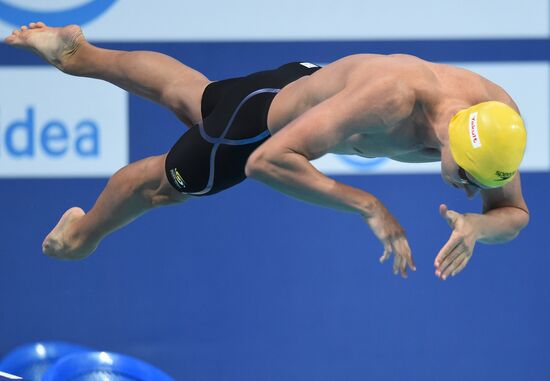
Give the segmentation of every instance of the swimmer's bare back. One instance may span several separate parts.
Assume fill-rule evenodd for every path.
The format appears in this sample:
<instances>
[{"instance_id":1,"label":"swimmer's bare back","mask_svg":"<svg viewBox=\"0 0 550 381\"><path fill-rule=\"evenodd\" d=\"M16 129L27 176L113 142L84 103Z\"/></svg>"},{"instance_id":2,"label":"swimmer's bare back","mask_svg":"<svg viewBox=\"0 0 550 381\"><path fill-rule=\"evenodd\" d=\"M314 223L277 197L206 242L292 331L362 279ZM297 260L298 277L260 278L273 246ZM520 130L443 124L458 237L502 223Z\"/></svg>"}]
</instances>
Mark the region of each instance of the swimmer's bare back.
<instances>
[{"instance_id":1,"label":"swimmer's bare back","mask_svg":"<svg viewBox=\"0 0 550 381\"><path fill-rule=\"evenodd\" d=\"M387 55L369 54L357 54L340 59L327 65L311 76L302 78L287 86L276 96L269 111L268 124L271 131L275 133L308 110L348 88L358 96L368 88L380 88L379 97L399 98L403 96L413 96L417 106L410 115L417 120L435 122L439 115L454 104L471 105L489 100L495 100L505 103L517 110L517 106L504 89L476 73L449 65L432 63L410 55L400 54ZM365 132L371 135L377 132L365 121L357 121L358 124L364 122ZM387 156L387 152L364 152L366 157ZM359 154L353 148L339 145L346 153ZM382 127L385 121L393 119L390 114L377 123ZM400 88L409 94L399 93ZM402 124L411 125L405 119Z\"/></svg>"}]
</instances>

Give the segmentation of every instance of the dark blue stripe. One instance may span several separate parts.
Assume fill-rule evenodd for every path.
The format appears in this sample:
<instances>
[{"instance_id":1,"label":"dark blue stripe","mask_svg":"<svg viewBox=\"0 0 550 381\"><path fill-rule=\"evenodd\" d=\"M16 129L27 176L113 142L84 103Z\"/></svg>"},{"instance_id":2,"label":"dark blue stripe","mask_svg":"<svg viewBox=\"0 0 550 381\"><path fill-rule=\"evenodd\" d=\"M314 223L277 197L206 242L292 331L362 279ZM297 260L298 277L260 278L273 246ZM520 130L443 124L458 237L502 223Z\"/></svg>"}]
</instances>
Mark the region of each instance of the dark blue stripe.
<instances>
[{"instance_id":1,"label":"dark blue stripe","mask_svg":"<svg viewBox=\"0 0 550 381\"><path fill-rule=\"evenodd\" d=\"M160 51L173 56L193 66L204 66L207 61L209 67L224 66L224 74L228 68L241 68L243 73L261 67L270 68L275 65L298 60L306 60L316 62L329 62L346 55L358 53L405 53L412 54L431 61L447 62L452 61L474 62L485 61L550 61L550 39L487 39L485 40L403 40L381 41L315 41L281 42L191 42L157 43L103 43L98 45L106 48L126 50L149 50ZM0 65L39 65L43 63L31 54L0 44Z\"/></svg>"},{"instance_id":2,"label":"dark blue stripe","mask_svg":"<svg viewBox=\"0 0 550 381\"><path fill-rule=\"evenodd\" d=\"M199 131L204 140L212 144L216 144L225 145L235 146L246 145L258 142L270 136L269 130L266 130L259 134L253 137L244 139L237 139L239 140L234 139L214 138L207 134L202 123L199 123Z\"/></svg>"}]
</instances>

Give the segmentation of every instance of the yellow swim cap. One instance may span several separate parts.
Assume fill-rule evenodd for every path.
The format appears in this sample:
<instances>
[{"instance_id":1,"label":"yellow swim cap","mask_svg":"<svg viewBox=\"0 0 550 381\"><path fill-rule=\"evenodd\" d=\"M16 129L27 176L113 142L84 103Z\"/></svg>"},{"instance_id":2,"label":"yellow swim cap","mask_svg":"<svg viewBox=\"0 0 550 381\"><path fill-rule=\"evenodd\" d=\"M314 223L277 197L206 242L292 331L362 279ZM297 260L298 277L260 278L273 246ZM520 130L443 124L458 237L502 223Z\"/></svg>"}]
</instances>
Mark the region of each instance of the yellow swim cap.
<instances>
[{"instance_id":1,"label":"yellow swim cap","mask_svg":"<svg viewBox=\"0 0 550 381\"><path fill-rule=\"evenodd\" d=\"M526 144L526 132L522 118L514 109L500 102L490 101L481 103L460 111L452 118L449 124L449 139L451 152L455 162L477 180L481 185L492 188L502 186L512 180L523 158Z\"/></svg>"}]
</instances>

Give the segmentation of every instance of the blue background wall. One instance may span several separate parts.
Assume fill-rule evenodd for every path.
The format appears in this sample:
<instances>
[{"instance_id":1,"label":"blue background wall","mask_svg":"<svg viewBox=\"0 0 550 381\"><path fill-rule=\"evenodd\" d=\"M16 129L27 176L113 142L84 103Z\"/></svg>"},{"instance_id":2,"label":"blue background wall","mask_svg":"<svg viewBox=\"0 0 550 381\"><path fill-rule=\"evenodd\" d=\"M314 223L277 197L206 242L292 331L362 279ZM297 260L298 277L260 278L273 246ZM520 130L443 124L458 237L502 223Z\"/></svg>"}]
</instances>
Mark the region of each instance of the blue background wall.
<instances>
[{"instance_id":1,"label":"blue background wall","mask_svg":"<svg viewBox=\"0 0 550 381\"><path fill-rule=\"evenodd\" d=\"M550 329L547 232L547 196L550 185L549 173L530 173L523 175L524 193L531 210L531 223L513 243L496 246L478 245L470 264L461 275L443 283L434 276L433 260L451 232L436 210L442 201L457 211L479 211L479 200L467 201L461 193L444 185L438 175L422 175L339 177L341 181L367 190L378 196L399 219L407 232L419 270L405 281L391 275L391 268L377 263L383 248L360 218L296 202L250 180L219 195L152 212L106 239L94 255L82 262L57 262L41 255L41 241L65 209L75 205L90 208L107 179L0 180L0 232L0 354L24 342L46 339L66 340L101 349L125 352L153 363L180 380L354 380L448 379L547 380L550 376ZM297 59L324 63L353 52L408 52L437 61L467 61L484 53L492 61L549 60L549 40L513 40L457 41L400 41L368 42L104 44L110 48L158 50L173 55L215 79L262 69ZM167 110L132 96L130 100L130 161L167 151L184 129ZM42 64L29 55L0 44L0 65ZM81 101L93 103L84 93Z\"/></svg>"}]
</instances>

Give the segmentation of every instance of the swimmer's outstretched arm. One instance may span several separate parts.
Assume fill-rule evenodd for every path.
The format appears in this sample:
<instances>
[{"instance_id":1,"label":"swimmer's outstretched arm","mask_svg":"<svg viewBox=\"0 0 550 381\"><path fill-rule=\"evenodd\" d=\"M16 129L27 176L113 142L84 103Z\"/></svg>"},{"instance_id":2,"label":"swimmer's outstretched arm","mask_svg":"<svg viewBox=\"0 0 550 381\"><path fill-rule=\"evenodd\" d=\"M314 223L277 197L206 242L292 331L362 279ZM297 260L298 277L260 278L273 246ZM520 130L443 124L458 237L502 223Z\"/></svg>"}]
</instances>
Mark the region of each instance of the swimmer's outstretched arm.
<instances>
[{"instance_id":1,"label":"swimmer's outstretched arm","mask_svg":"<svg viewBox=\"0 0 550 381\"><path fill-rule=\"evenodd\" d=\"M526 204L522 196L520 176L518 172L513 181L501 188L482 190L481 193L483 201L483 214L471 213L461 214L448 209L446 205L440 205L440 213L447 222L453 231L450 238L440 251L434 262L436 269L435 274L443 280L455 275L465 268L472 256L474 247L477 241L484 243L503 243L514 239L529 222L529 212Z\"/></svg>"},{"instance_id":2,"label":"swimmer's outstretched arm","mask_svg":"<svg viewBox=\"0 0 550 381\"><path fill-rule=\"evenodd\" d=\"M364 130L364 125L374 125L378 126L393 123L409 115L415 102L404 89L397 89L384 82L368 86L368 92L363 89L346 89L311 109L282 129L254 152L248 160L246 170L247 176L263 182L281 192L304 201L339 210L354 212L361 215L384 246L384 253L380 259L384 262L395 252L393 271L396 275L400 271L402 276L406 277L407 264L410 269L415 270L410 248L403 229L397 221L374 195L359 189L345 185L327 177L312 166L309 162L329 152L335 146L354 134ZM392 115L395 120L383 120L379 115Z\"/></svg>"}]
</instances>

